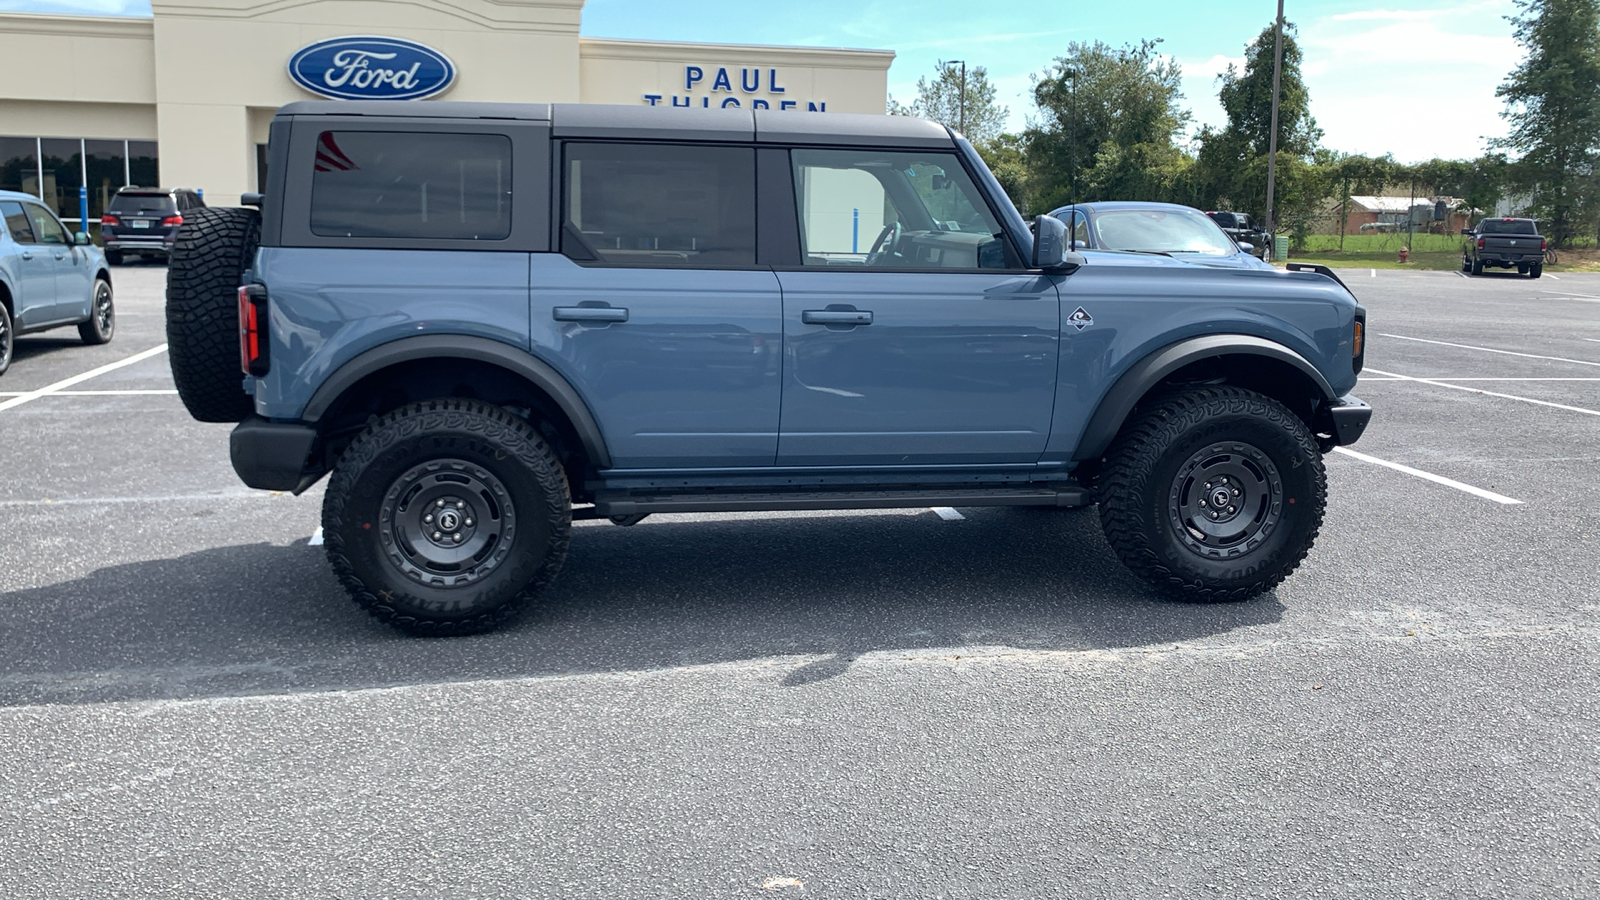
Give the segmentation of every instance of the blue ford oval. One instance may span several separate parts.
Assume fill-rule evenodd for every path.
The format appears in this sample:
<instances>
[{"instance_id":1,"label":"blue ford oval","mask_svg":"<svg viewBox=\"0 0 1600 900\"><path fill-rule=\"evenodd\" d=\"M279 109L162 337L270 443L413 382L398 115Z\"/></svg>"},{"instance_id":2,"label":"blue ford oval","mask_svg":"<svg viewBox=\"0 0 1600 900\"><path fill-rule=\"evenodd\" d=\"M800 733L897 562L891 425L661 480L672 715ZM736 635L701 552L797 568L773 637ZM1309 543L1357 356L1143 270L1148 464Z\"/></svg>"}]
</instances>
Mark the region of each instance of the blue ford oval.
<instances>
[{"instance_id":1,"label":"blue ford oval","mask_svg":"<svg viewBox=\"0 0 1600 900\"><path fill-rule=\"evenodd\" d=\"M456 75L454 64L442 53L425 45L400 39L370 36L347 36L324 40L306 46L292 56L288 64L288 74L299 85L316 94L337 99L419 99L439 94L450 87Z\"/></svg>"}]
</instances>

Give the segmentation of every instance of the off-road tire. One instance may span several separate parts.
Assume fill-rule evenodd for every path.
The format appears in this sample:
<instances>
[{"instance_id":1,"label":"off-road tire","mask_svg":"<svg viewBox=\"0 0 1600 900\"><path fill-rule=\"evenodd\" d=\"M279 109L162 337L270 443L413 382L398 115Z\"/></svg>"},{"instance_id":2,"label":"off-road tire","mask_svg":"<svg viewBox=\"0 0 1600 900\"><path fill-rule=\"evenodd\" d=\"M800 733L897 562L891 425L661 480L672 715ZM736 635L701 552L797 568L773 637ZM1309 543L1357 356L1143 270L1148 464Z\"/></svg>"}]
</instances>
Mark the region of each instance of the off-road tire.
<instances>
[{"instance_id":1,"label":"off-road tire","mask_svg":"<svg viewBox=\"0 0 1600 900\"><path fill-rule=\"evenodd\" d=\"M78 325L78 332L81 340L87 345L96 345L108 343L115 334L115 311L110 281L104 278L96 279L89 319Z\"/></svg>"},{"instance_id":2,"label":"off-road tire","mask_svg":"<svg viewBox=\"0 0 1600 900\"><path fill-rule=\"evenodd\" d=\"M260 213L250 209L215 207L186 211L169 260L166 311L169 360L179 395L194 419L205 422L239 422L252 412L251 398L243 392L239 355L237 289L243 272L251 265L260 237Z\"/></svg>"},{"instance_id":3,"label":"off-road tire","mask_svg":"<svg viewBox=\"0 0 1600 900\"><path fill-rule=\"evenodd\" d=\"M1321 526L1326 502L1326 475L1316 441L1302 421L1279 402L1255 392L1232 386L1176 391L1152 404L1127 423L1108 451L1104 470L1098 482L1101 523L1108 542L1129 569L1175 599L1193 602L1242 601L1272 589L1297 568L1311 548ZM1230 472L1258 473L1262 478L1244 488L1235 522L1249 538L1230 546L1225 538L1204 534L1194 525L1195 497L1206 472Z\"/></svg>"},{"instance_id":4,"label":"off-road tire","mask_svg":"<svg viewBox=\"0 0 1600 900\"><path fill-rule=\"evenodd\" d=\"M421 402L402 407L371 424L343 453L330 478L323 503L323 530L328 560L351 598L375 617L408 632L430 635L460 635L492 630L522 611L558 573L568 549L571 515L568 481L551 448L526 421L483 402L453 399ZM435 538L422 528L438 528L451 507L460 510ZM456 561L446 558L457 552L471 555ZM450 545L452 527L459 546Z\"/></svg>"},{"instance_id":5,"label":"off-road tire","mask_svg":"<svg viewBox=\"0 0 1600 900\"><path fill-rule=\"evenodd\" d=\"M0 303L0 375L4 374L9 367L13 356L15 334L12 320L8 310L3 303Z\"/></svg>"}]
</instances>

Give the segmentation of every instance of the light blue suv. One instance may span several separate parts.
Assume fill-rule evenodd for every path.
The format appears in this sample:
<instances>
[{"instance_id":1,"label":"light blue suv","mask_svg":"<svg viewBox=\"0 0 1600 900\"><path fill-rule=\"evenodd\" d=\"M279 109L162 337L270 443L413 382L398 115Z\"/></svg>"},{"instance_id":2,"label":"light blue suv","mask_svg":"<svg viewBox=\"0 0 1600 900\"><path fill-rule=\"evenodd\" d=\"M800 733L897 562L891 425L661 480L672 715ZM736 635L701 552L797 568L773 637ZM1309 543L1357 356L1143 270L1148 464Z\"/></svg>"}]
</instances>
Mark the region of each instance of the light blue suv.
<instances>
[{"instance_id":1,"label":"light blue suv","mask_svg":"<svg viewBox=\"0 0 1600 900\"><path fill-rule=\"evenodd\" d=\"M456 634L493 628L528 604L562 565L573 518L606 518L626 526L656 512L1003 505L1065 507L1098 504L1107 539L1128 566L1170 595L1193 601L1240 600L1273 588L1304 559L1322 522L1326 493L1322 453L1358 439L1372 411L1352 395L1363 360L1364 310L1330 271L1221 270L1150 255L1111 254L1089 266L1067 247L1065 224L1047 215L1025 222L967 141L935 122L904 117L563 105L307 102L281 108L270 129L267 191L244 199L261 210L211 208L186 216L171 258L168 289L169 356L182 400L198 419L233 422L231 461L250 487L301 492L331 471L322 512L328 559L352 598L380 619L422 634Z\"/></svg>"},{"instance_id":2,"label":"light blue suv","mask_svg":"<svg viewBox=\"0 0 1600 900\"><path fill-rule=\"evenodd\" d=\"M17 335L75 324L84 343L101 344L110 341L116 328L110 273L102 251L93 245L85 233L72 234L35 195L0 190L0 375L9 368Z\"/></svg>"}]
</instances>

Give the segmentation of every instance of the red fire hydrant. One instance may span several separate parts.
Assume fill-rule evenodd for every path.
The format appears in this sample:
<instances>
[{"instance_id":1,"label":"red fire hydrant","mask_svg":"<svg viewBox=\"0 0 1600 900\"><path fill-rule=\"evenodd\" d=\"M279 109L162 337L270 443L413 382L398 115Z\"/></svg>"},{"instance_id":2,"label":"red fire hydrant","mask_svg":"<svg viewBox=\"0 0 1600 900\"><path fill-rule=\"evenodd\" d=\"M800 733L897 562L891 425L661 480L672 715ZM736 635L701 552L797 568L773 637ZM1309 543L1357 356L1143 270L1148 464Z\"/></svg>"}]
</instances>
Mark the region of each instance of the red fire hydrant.
<instances>
[{"instance_id":1,"label":"red fire hydrant","mask_svg":"<svg viewBox=\"0 0 1600 900\"><path fill-rule=\"evenodd\" d=\"M1400 263L1408 263L1409 247L1403 245L1398 252L1398 259Z\"/></svg>"}]
</instances>

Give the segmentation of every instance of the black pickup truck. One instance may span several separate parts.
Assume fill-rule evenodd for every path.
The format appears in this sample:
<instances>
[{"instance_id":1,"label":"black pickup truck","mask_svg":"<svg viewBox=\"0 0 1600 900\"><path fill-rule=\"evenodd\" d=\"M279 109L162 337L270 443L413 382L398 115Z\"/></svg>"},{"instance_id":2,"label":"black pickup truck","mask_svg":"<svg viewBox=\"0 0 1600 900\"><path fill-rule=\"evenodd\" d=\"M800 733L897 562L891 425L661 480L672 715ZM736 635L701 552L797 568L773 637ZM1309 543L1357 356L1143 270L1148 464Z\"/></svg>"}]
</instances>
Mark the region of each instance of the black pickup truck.
<instances>
[{"instance_id":1,"label":"black pickup truck","mask_svg":"<svg viewBox=\"0 0 1600 900\"><path fill-rule=\"evenodd\" d=\"M1268 259L1272 251L1271 243L1272 238L1246 214L1242 213L1221 211L1209 211L1205 213L1231 238L1240 246L1249 245L1248 252L1263 260Z\"/></svg>"},{"instance_id":2,"label":"black pickup truck","mask_svg":"<svg viewBox=\"0 0 1600 900\"><path fill-rule=\"evenodd\" d=\"M1541 277L1547 242L1538 232L1535 221L1528 218L1484 218L1474 227L1461 231L1467 238L1463 245L1461 270L1476 276L1482 274L1485 268L1516 268L1519 273L1535 278Z\"/></svg>"}]
</instances>

